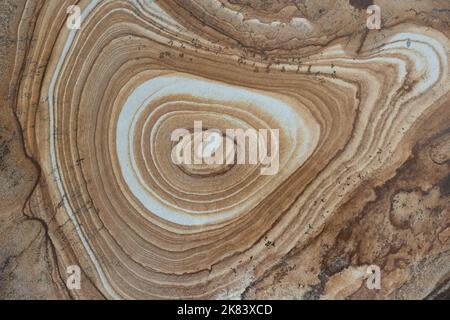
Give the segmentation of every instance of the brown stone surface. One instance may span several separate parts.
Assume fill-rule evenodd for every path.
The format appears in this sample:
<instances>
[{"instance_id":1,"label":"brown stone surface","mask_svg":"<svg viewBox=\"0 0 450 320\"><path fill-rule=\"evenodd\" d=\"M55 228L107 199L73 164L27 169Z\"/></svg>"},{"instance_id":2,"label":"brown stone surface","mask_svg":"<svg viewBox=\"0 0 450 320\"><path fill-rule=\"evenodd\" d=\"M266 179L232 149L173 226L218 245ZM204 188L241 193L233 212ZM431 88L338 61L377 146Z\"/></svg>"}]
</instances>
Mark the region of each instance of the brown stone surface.
<instances>
[{"instance_id":1,"label":"brown stone surface","mask_svg":"<svg viewBox=\"0 0 450 320\"><path fill-rule=\"evenodd\" d=\"M121 0L78 3L87 14L78 32L67 29L67 7L77 1L25 0L1 0L0 7L0 299L12 299L221 298L262 299L450 299L450 68L450 6L447 0L419 1L331 1L173 0L155 1ZM263 176L252 166L178 166L170 161L170 132L175 128L192 129L193 120L202 120L206 127L229 127L280 128L280 170L273 176ZM142 113L136 115L135 131L121 131L124 107L134 90L152 78L161 89L142 104ZM124 168L120 137L130 137L129 157L134 159L134 176L139 173L148 201L138 197ZM372 4L381 7L382 30L367 30L367 6ZM67 289L67 266L78 265L82 270L80 291ZM381 267L381 289L371 290L366 286L368 266ZM282 102L292 109L275 115L263 107L261 96ZM300 128L310 136L295 133Z\"/></svg>"}]
</instances>

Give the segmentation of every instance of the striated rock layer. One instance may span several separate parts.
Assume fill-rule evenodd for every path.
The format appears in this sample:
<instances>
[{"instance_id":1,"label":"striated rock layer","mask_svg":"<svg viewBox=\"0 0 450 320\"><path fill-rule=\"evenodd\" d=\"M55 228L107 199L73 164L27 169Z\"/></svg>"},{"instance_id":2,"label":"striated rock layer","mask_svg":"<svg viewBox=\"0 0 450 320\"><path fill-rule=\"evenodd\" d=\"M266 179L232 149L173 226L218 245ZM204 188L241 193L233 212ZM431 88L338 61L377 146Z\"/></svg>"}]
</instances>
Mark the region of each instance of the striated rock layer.
<instances>
[{"instance_id":1,"label":"striated rock layer","mask_svg":"<svg viewBox=\"0 0 450 320\"><path fill-rule=\"evenodd\" d=\"M450 274L449 183L450 176L449 39L450 6L447 1L407 2L396 6L389 1L375 1L383 11L382 30L367 30L365 4L355 1L238 1L195 0L19 1L20 18L12 35L16 40L15 54L10 56L9 103L19 124L25 154L17 155L36 164L36 183L29 197L30 184L23 187L24 199L15 201L24 210L10 214L41 225L47 242L34 259L46 261L53 275L42 280L59 298L300 298L304 299L377 298L446 298ZM197 120L206 128L279 129L279 170L273 175L261 175L261 164L193 167L174 164L171 158L172 147L171 134L177 127L192 131ZM65 289L66 267L79 264L82 271L82 290ZM366 268L372 264L381 267L381 289L371 290L366 287ZM67 8L74 3L80 7L82 22L79 30L66 27ZM5 253L2 271L4 283L12 282ZM15 292L0 292L4 297L14 297ZM20 240L21 230L11 233ZM19 245L2 241L6 247Z\"/></svg>"}]
</instances>

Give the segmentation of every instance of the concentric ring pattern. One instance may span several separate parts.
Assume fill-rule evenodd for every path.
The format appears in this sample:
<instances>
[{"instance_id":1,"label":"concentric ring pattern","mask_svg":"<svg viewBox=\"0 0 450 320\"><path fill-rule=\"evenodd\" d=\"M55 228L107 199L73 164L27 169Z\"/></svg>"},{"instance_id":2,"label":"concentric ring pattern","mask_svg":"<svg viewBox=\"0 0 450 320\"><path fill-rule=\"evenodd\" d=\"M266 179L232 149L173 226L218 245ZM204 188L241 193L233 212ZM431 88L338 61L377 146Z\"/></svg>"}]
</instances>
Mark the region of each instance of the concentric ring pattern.
<instances>
[{"instance_id":1,"label":"concentric ring pattern","mask_svg":"<svg viewBox=\"0 0 450 320\"><path fill-rule=\"evenodd\" d=\"M299 45L299 39L307 38L314 26L305 19L293 22L279 35L280 43L269 37L276 23L266 25L255 18L242 23L234 21L232 9L222 8L214 1L155 1L141 0L87 1L78 2L82 12L82 27L78 30L69 30L65 25L67 1L46 1L39 9L37 25L48 24L48 28L36 28L33 46L28 53L30 60L45 66L45 72L22 82L18 102L28 150L41 165L42 178L31 199L33 209L48 222L51 235L61 253L60 267L78 263L94 286L107 298L212 298L237 296L292 250L312 237L351 191L375 175L382 166L387 168L402 159L402 148L409 129L448 90L448 39L436 31L411 24L388 28L381 33L369 33L357 54L344 49L346 39L338 39L297 59L286 58L286 50ZM193 131L195 121L202 121L203 128L232 129L279 129L279 170L274 175L261 175L261 164L195 168L173 163L171 133L180 128ZM252 51L246 29L253 31L255 41L264 43L265 52ZM203 33L194 20L201 9L208 24ZM343 187L337 181L353 181ZM185 9L191 7L192 15L186 14ZM30 10L37 10L34 4L28 4Z\"/></svg>"}]
</instances>

